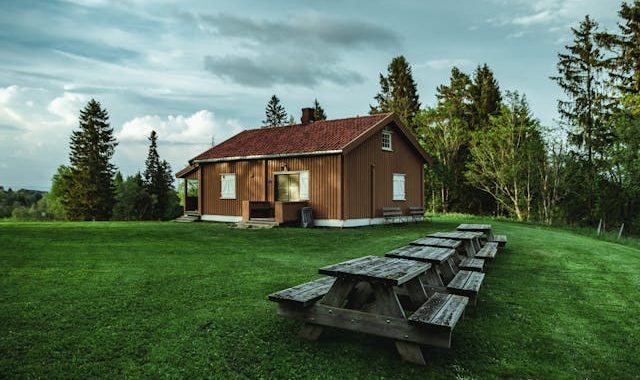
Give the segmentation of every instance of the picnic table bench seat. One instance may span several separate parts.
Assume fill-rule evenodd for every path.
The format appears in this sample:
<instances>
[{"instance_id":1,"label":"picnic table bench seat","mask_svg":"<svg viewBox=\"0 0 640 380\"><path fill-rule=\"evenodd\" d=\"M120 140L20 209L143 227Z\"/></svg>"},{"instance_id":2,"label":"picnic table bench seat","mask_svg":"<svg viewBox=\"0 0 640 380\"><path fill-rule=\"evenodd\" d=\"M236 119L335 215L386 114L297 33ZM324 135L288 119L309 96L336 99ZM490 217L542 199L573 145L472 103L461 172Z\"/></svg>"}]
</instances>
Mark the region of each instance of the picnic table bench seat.
<instances>
[{"instance_id":1,"label":"picnic table bench seat","mask_svg":"<svg viewBox=\"0 0 640 380\"><path fill-rule=\"evenodd\" d=\"M483 272L484 268L484 260L480 258L465 258L458 264L458 268L462 270L481 272Z\"/></svg>"},{"instance_id":2,"label":"picnic table bench seat","mask_svg":"<svg viewBox=\"0 0 640 380\"><path fill-rule=\"evenodd\" d=\"M500 248L501 248L505 246L507 242L507 236L505 235L494 235L492 240L489 241L494 242L496 242Z\"/></svg>"},{"instance_id":3,"label":"picnic table bench seat","mask_svg":"<svg viewBox=\"0 0 640 380\"><path fill-rule=\"evenodd\" d=\"M486 274L472 271L460 270L450 283L446 287L448 291L454 294L460 295L468 297L472 305L476 305L476 298Z\"/></svg>"},{"instance_id":4,"label":"picnic table bench seat","mask_svg":"<svg viewBox=\"0 0 640 380\"><path fill-rule=\"evenodd\" d=\"M335 281L336 277L326 277L301 284L269 295L268 299L275 302L279 302L293 304L303 307L310 306L327 293Z\"/></svg>"},{"instance_id":5,"label":"picnic table bench seat","mask_svg":"<svg viewBox=\"0 0 640 380\"><path fill-rule=\"evenodd\" d=\"M486 243L484 247L483 247L476 253L475 258L480 259L493 260L495 257L497 253L498 243L496 242L490 242Z\"/></svg>"},{"instance_id":6,"label":"picnic table bench seat","mask_svg":"<svg viewBox=\"0 0 640 380\"><path fill-rule=\"evenodd\" d=\"M460 295L439 293L435 293L419 308L407 319L410 324L441 330L445 333L445 337L449 337L447 346L450 346L451 333L458 321L463 315L465 308L468 303L468 298Z\"/></svg>"}]
</instances>

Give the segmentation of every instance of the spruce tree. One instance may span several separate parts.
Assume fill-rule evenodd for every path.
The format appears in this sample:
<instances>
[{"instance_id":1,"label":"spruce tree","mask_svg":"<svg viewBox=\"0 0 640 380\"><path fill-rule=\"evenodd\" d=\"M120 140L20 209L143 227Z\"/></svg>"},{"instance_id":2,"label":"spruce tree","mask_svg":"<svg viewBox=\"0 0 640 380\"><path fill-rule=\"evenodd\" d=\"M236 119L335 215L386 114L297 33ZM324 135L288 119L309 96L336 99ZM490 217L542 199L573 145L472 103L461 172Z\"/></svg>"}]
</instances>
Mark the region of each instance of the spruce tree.
<instances>
[{"instance_id":1,"label":"spruce tree","mask_svg":"<svg viewBox=\"0 0 640 380\"><path fill-rule=\"evenodd\" d=\"M607 66L614 81L621 92L626 93L640 93L640 1L636 0L629 4L623 2L618 14L623 21L618 23L619 34L605 33L599 33L597 37L600 44L615 54L614 56L607 60Z\"/></svg>"},{"instance_id":2,"label":"spruce tree","mask_svg":"<svg viewBox=\"0 0 640 380\"><path fill-rule=\"evenodd\" d=\"M322 120L326 120L328 118L327 117L324 110L320 104L319 103L317 99L316 100L315 98L313 107L314 109L314 117L316 121Z\"/></svg>"},{"instance_id":3,"label":"spruce tree","mask_svg":"<svg viewBox=\"0 0 640 380\"><path fill-rule=\"evenodd\" d=\"M598 24L587 15L577 28L571 28L574 35L573 44L565 46L567 52L558 54L559 60L557 66L559 75L551 77L562 89L569 99L558 101L558 110L561 117L571 129L569 136L569 142L586 152L586 158L589 166L593 166L594 153L603 153L610 138L610 132L606 129L605 119L610 105L610 101L605 90L604 75L604 57L595 40Z\"/></svg>"},{"instance_id":4,"label":"spruce tree","mask_svg":"<svg viewBox=\"0 0 640 380\"><path fill-rule=\"evenodd\" d=\"M165 160L161 161L157 149L157 133L153 130L149 138L150 144L147 158L145 162L145 170L143 174L144 183L151 200L150 217L154 219L164 219L169 205L169 198L173 187L172 182L172 177L170 165Z\"/></svg>"},{"instance_id":5,"label":"spruce tree","mask_svg":"<svg viewBox=\"0 0 640 380\"><path fill-rule=\"evenodd\" d=\"M108 113L97 100L91 99L80 113L79 130L72 132L70 147L70 158L71 168L69 188L63 203L71 219L84 220L108 220L111 216L115 200L115 189L113 180L116 167L110 162L117 144L110 126Z\"/></svg>"},{"instance_id":6,"label":"spruce tree","mask_svg":"<svg viewBox=\"0 0 640 380\"><path fill-rule=\"evenodd\" d=\"M563 122L569 127L568 142L578 149L578 153L583 155L586 181L583 188L587 196L587 204L580 206L588 211L588 218L597 219L595 199L594 195L599 193L601 182L596 180L596 175L606 161L605 155L612 138L611 129L606 121L611 108L611 101L606 90L604 72L604 55L596 42L596 36L598 24L587 15L577 28L571 28L574 38L572 44L565 46L566 52L557 54L559 59L557 66L559 75L551 77L562 89L569 100L558 100L558 111Z\"/></svg>"},{"instance_id":7,"label":"spruce tree","mask_svg":"<svg viewBox=\"0 0 640 380\"><path fill-rule=\"evenodd\" d=\"M477 67L474 73L473 82L469 89L471 101L471 109L472 117L470 123L471 130L485 129L488 125L490 116L495 116L500 112L501 102L501 96L499 86L497 81L494 77L493 73L486 63Z\"/></svg>"},{"instance_id":8,"label":"spruce tree","mask_svg":"<svg viewBox=\"0 0 640 380\"><path fill-rule=\"evenodd\" d=\"M413 119L420 108L419 96L417 90L417 86L413 78L411 67L403 55L393 58L387 69L387 77L380 73L380 84L381 90L374 98L377 104L370 107L370 114L390 112L395 112L404 124L414 130L414 124Z\"/></svg>"},{"instance_id":9,"label":"spruce tree","mask_svg":"<svg viewBox=\"0 0 640 380\"><path fill-rule=\"evenodd\" d=\"M280 126L284 125L287 121L287 114L284 108L280 103L279 98L274 94L270 99L266 107L266 111L265 112L266 118L263 122L263 127L269 127Z\"/></svg>"}]
</instances>

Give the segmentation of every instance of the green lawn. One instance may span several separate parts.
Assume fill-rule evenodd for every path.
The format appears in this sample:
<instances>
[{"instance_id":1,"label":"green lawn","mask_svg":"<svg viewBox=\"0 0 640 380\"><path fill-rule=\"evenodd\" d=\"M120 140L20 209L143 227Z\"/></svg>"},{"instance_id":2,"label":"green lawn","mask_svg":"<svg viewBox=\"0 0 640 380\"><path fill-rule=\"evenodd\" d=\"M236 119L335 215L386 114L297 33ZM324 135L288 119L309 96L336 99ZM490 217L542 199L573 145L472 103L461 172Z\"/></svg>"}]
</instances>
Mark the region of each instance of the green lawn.
<instances>
[{"instance_id":1,"label":"green lawn","mask_svg":"<svg viewBox=\"0 0 640 380\"><path fill-rule=\"evenodd\" d=\"M637 378L640 353L640 250L635 242L626 245L599 240L570 231L492 220L495 231L509 235L509 245L489 267L476 308L469 310L454 331L452 349L427 349L427 367L402 364L391 341L333 329L316 342L301 341L295 336L300 324L276 316L276 305L266 300L267 294L317 277L317 267L368 254L380 255L430 231L453 229L460 221L480 220L450 216L436 218L432 223L342 230L284 228L268 230L235 230L219 224L137 223L0 223L0 378L100 377L107 378L350 378L372 379L531 378L610 379Z\"/></svg>"}]
</instances>

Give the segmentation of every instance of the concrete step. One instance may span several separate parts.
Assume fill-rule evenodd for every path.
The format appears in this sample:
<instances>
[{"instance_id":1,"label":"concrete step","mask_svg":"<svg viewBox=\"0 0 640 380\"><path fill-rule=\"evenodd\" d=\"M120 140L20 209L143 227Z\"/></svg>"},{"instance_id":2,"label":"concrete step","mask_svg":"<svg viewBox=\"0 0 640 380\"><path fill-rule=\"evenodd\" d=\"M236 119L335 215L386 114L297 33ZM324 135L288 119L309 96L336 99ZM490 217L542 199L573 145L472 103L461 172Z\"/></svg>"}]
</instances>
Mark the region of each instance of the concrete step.
<instances>
[{"instance_id":1,"label":"concrete step","mask_svg":"<svg viewBox=\"0 0 640 380\"><path fill-rule=\"evenodd\" d=\"M195 222L200 221L200 216L192 215L183 215L173 220L173 221L178 222L187 223L191 222Z\"/></svg>"}]
</instances>

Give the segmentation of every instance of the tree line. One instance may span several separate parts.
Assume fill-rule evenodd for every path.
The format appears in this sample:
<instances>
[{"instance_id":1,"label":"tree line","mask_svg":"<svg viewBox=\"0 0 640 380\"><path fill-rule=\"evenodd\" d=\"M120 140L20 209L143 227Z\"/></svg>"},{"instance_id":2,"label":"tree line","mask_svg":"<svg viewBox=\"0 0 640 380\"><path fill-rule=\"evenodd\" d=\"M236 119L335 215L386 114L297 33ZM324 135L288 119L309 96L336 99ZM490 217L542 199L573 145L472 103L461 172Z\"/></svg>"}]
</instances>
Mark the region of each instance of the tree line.
<instances>
[{"instance_id":1,"label":"tree line","mask_svg":"<svg viewBox=\"0 0 640 380\"><path fill-rule=\"evenodd\" d=\"M616 32L600 31L597 21L587 16L572 30L573 40L558 55L557 74L551 77L562 89L565 97L558 99L559 125L544 128L534 116L523 93L516 91L502 91L489 65L479 65L471 75L453 67L449 82L436 87L436 105L422 108L410 65L403 56L395 57L388 66L386 75L380 73L380 89L370 110L371 114L394 111L411 128L434 161L426 170L426 203L432 212L457 212L503 216L523 220L586 225L601 224L618 227L624 224L626 231L637 233L640 229L640 42L640 1L621 4Z\"/></svg>"},{"instance_id":2,"label":"tree line","mask_svg":"<svg viewBox=\"0 0 640 380\"><path fill-rule=\"evenodd\" d=\"M70 157L69 165L61 165L53 176L51 190L29 208L13 214L18 219L97 220L163 220L175 218L182 213L178 195L173 186L173 177L170 165L167 161L161 160L157 150L157 133L153 130L149 137L150 143L144 171L124 178L111 161L117 144L110 125L108 113L97 100L91 99L80 113L78 130L73 131L70 140Z\"/></svg>"}]
</instances>

